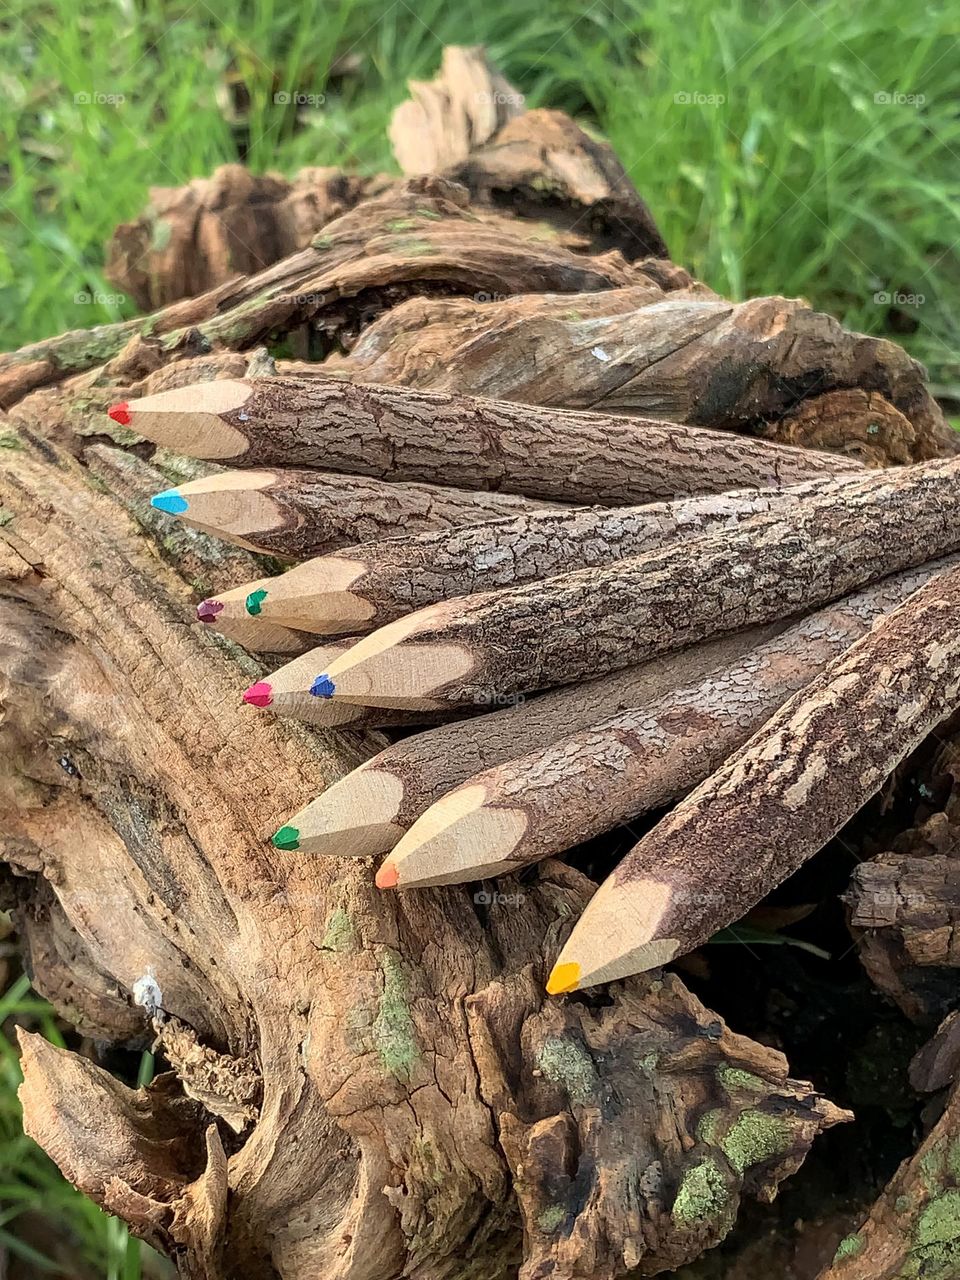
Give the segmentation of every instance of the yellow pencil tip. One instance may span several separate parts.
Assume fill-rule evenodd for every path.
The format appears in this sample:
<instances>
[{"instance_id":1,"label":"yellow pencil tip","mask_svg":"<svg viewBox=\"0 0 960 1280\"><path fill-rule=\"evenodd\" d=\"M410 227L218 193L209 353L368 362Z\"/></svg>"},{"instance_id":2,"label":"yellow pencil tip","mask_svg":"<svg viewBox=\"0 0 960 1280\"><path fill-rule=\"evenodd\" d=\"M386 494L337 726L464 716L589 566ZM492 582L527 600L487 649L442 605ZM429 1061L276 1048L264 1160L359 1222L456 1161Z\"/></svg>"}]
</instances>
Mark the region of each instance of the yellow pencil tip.
<instances>
[{"instance_id":1,"label":"yellow pencil tip","mask_svg":"<svg viewBox=\"0 0 960 1280\"><path fill-rule=\"evenodd\" d=\"M575 962L566 962L555 965L547 981L546 988L549 995L556 995L566 993L577 989L580 981L580 965Z\"/></svg>"}]
</instances>

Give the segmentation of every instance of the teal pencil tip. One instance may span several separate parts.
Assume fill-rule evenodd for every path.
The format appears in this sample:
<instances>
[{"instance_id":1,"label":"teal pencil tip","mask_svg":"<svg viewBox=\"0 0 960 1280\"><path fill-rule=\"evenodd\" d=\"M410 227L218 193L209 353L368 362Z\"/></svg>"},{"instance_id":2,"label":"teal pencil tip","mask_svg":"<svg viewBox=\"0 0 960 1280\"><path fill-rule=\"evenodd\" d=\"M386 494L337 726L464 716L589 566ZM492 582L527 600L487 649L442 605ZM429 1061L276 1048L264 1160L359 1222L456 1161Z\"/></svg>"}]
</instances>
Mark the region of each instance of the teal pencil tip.
<instances>
[{"instance_id":1,"label":"teal pencil tip","mask_svg":"<svg viewBox=\"0 0 960 1280\"><path fill-rule=\"evenodd\" d=\"M299 848L299 830L291 826L284 826L276 832L271 841L276 848L286 850L294 850Z\"/></svg>"},{"instance_id":2,"label":"teal pencil tip","mask_svg":"<svg viewBox=\"0 0 960 1280\"><path fill-rule=\"evenodd\" d=\"M175 489L169 489L150 498L151 506L168 514L179 515L186 511L189 505L187 500Z\"/></svg>"}]
</instances>

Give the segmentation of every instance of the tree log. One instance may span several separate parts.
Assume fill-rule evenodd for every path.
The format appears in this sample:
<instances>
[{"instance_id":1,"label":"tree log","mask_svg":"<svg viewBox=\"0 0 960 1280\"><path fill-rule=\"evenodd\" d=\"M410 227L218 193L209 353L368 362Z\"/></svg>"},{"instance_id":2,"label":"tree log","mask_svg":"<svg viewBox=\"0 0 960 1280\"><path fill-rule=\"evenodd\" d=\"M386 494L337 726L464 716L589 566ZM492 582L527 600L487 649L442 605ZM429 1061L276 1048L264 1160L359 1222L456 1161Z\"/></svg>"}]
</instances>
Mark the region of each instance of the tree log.
<instances>
[{"instance_id":1,"label":"tree log","mask_svg":"<svg viewBox=\"0 0 960 1280\"><path fill-rule=\"evenodd\" d=\"M960 1089L955 1088L944 1112L913 1157L903 1163L859 1230L841 1240L832 1264L820 1272L817 1280L949 1280L960 1272Z\"/></svg>"},{"instance_id":2,"label":"tree log","mask_svg":"<svg viewBox=\"0 0 960 1280\"><path fill-rule=\"evenodd\" d=\"M524 912L480 912L460 890L420 895L415 913L376 894L356 863L281 862L263 838L289 813L371 749L362 739L316 735L236 707L237 661L207 630L188 627L187 590L108 494L93 489L67 455L46 445L37 457L10 449L0 452L0 491L4 512L3 851L17 885L18 918L28 917L36 986L58 1000L64 995L64 947L43 947L51 926L34 904L52 897L90 977L70 987L69 1010L112 1036L122 1017L158 1035L186 1097L168 1074L141 1092L126 1089L88 1061L28 1037L23 1095L27 1128L83 1189L177 1259L183 1275L213 1280L252 1275L390 1280L401 1272L452 1280L476 1264L488 1280L535 1276L613 1278L639 1266L650 1273L682 1264L729 1231L742 1193L768 1198L802 1159L816 1133L845 1116L788 1073L781 1055L730 1033L673 978L632 984L605 1006L542 1004L539 978L557 946L557 921L578 913L590 889L585 878L552 863L527 887ZM705 1111L712 1116L709 1132L695 1133ZM600 1116L615 1092L617 1115Z\"/></svg>"},{"instance_id":3,"label":"tree log","mask_svg":"<svg viewBox=\"0 0 960 1280\"><path fill-rule=\"evenodd\" d=\"M571 301L561 297L505 297L481 301L415 298L401 304L371 325L348 356L331 358L327 366L353 379L551 405L648 416L706 427L741 430L798 443L837 447L870 463L918 460L958 448L955 437L925 385L923 368L893 342L848 332L832 317L811 310L803 301L772 297L734 303L688 288L647 298L629 288Z\"/></svg>"}]
</instances>

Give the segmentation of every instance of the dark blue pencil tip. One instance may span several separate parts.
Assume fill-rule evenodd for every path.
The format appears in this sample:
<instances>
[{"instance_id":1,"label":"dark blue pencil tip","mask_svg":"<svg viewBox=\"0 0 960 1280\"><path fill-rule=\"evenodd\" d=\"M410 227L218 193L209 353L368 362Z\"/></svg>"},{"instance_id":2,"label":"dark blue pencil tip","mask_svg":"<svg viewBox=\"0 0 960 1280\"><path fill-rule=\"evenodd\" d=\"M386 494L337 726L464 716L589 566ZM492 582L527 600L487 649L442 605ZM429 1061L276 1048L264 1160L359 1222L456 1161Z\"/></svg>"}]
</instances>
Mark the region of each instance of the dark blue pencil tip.
<instances>
[{"instance_id":1,"label":"dark blue pencil tip","mask_svg":"<svg viewBox=\"0 0 960 1280\"><path fill-rule=\"evenodd\" d=\"M169 514L178 515L188 510L188 501L174 488L155 495L151 499L151 506Z\"/></svg>"},{"instance_id":2,"label":"dark blue pencil tip","mask_svg":"<svg viewBox=\"0 0 960 1280\"><path fill-rule=\"evenodd\" d=\"M310 693L314 696L325 698L331 698L335 691L335 683L325 674L321 674L315 678L310 688Z\"/></svg>"}]
</instances>

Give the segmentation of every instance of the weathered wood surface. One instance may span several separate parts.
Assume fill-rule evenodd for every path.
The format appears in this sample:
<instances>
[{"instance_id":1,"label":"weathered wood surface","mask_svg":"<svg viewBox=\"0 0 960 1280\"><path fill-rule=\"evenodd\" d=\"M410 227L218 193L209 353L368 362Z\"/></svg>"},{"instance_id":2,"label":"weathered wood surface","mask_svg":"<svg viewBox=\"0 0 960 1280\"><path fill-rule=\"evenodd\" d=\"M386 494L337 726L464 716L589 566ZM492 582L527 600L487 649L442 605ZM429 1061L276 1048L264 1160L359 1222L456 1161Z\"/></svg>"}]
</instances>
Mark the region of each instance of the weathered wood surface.
<instances>
[{"instance_id":1,"label":"weathered wood surface","mask_svg":"<svg viewBox=\"0 0 960 1280\"><path fill-rule=\"evenodd\" d=\"M841 1239L833 1263L820 1272L817 1280L950 1280L960 1272L960 1089L954 1088L942 1115L913 1156L901 1166L859 1230Z\"/></svg>"},{"instance_id":2,"label":"weathered wood surface","mask_svg":"<svg viewBox=\"0 0 960 1280\"><path fill-rule=\"evenodd\" d=\"M330 358L329 367L355 379L466 394L499 396L525 402L651 416L705 427L741 430L808 446L837 448L873 464L917 460L957 449L956 440L926 387L923 368L893 342L846 331L833 317L813 311L801 300L771 297L731 303L697 287L656 294L627 288L591 297L511 296L482 300L418 298L402 303L369 327L348 356Z\"/></svg>"},{"instance_id":3,"label":"weathered wood surface","mask_svg":"<svg viewBox=\"0 0 960 1280\"><path fill-rule=\"evenodd\" d=\"M960 548L960 460L937 460L908 468L877 472L723 531L608 566L563 574L538 583L441 602L384 626L363 639L329 669L334 697L386 706L432 709L450 705L490 705L516 694L587 679L718 634L768 622L827 603L880 578Z\"/></svg>"},{"instance_id":4,"label":"weathered wood surface","mask_svg":"<svg viewBox=\"0 0 960 1280\"><path fill-rule=\"evenodd\" d=\"M687 796L630 851L600 889L565 944L551 980L555 991L570 990L653 968L691 950L737 919L826 844L881 786L903 759L960 704L960 567L953 567L924 585L791 698L709 778Z\"/></svg>"},{"instance_id":5,"label":"weathered wood surface","mask_svg":"<svg viewBox=\"0 0 960 1280\"><path fill-rule=\"evenodd\" d=\"M183 1275L215 1280L238 1274L390 1280L403 1270L453 1280L476 1258L486 1277L617 1277L638 1264L651 1271L680 1265L729 1231L742 1193L766 1196L799 1164L817 1132L845 1116L788 1073L781 1055L732 1034L675 979L636 983L601 1009L543 1001L541 973L556 947L557 921L577 915L590 891L586 879L555 865L526 887L524 910L481 913L463 893L421 895L415 913L377 894L362 866L292 858L270 848L267 837L281 820L375 747L374 739L310 734L237 705L243 673L221 641L190 621L189 591L109 495L88 484L85 471L46 445L41 454L1 451L3 647L0 801L6 898L25 921L36 986L99 1039L159 1036L187 1098L169 1075L137 1093L86 1060L26 1037L24 1098L27 1128L81 1187L179 1260ZM164 1018L151 1021L133 1003L133 987L145 975L157 981ZM597 1126L594 1117L615 1087L621 1121ZM717 1119L709 1140L692 1136L706 1109ZM241 1129L218 1138L211 1116ZM652 1052L663 1065L653 1076L641 1065Z\"/></svg>"}]
</instances>

